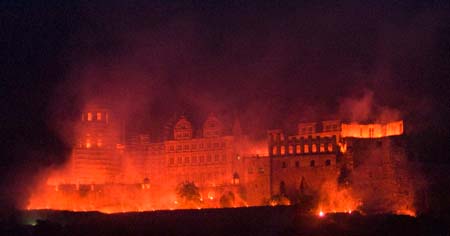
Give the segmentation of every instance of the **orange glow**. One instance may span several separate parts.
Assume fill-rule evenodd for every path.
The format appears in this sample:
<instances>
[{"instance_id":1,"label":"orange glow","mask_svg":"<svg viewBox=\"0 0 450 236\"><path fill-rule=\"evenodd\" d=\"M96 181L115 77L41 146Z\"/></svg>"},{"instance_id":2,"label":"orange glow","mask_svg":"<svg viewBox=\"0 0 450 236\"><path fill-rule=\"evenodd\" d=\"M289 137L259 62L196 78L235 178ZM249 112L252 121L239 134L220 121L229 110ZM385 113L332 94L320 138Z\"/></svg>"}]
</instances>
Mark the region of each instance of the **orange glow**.
<instances>
[{"instance_id":1,"label":"orange glow","mask_svg":"<svg viewBox=\"0 0 450 236\"><path fill-rule=\"evenodd\" d=\"M343 122L342 127L341 136L344 137L367 138L377 138L390 136L403 135L403 121L402 120L383 124L356 124L358 123L344 124Z\"/></svg>"},{"instance_id":2,"label":"orange glow","mask_svg":"<svg viewBox=\"0 0 450 236\"><path fill-rule=\"evenodd\" d=\"M416 214L413 210L407 209L399 209L401 210L397 210L395 213L399 215L406 215L414 217L416 216Z\"/></svg>"},{"instance_id":3,"label":"orange glow","mask_svg":"<svg viewBox=\"0 0 450 236\"><path fill-rule=\"evenodd\" d=\"M174 127L174 139L158 143L150 143L148 135L142 135L129 142L121 141L121 129L115 120L114 114L105 109L90 109L75 128L76 144L66 165L56 170L49 171L33 189L26 209L48 209L78 211L100 211L106 213L151 211L155 210L189 208L196 209L220 207L228 193L233 193L233 202L226 205L230 207L248 206L252 199L243 199L238 192L251 184L262 189L267 188L272 168L264 160L269 160L269 149L266 141L254 142L244 139L235 139L231 136L219 136L221 125L211 124L205 127L204 134L209 138L193 138L193 132L190 122L184 117ZM318 206L315 212L322 218L329 212L352 212L362 205L349 188L339 189L335 182L323 183ZM342 137L363 137L364 138L403 134L403 121L384 124L371 124L367 125L351 124L342 124ZM195 182L200 200L188 206L177 197L176 187L184 181ZM304 145L304 153L331 151L335 148L334 144L318 144ZM286 146L274 147L273 152L283 154L301 151L301 144ZM267 204L274 206L278 204L291 205L287 197L279 203L272 201ZM396 210L398 214L414 215L414 211L406 208L403 210ZM340 150L345 154L346 144L338 143ZM318 162L314 162L317 168L309 168L315 171L321 168ZM268 191L255 194L270 197ZM252 167L244 165L247 163L254 163ZM253 178L254 182L249 182L249 176ZM284 139L283 134L279 139Z\"/></svg>"}]
</instances>

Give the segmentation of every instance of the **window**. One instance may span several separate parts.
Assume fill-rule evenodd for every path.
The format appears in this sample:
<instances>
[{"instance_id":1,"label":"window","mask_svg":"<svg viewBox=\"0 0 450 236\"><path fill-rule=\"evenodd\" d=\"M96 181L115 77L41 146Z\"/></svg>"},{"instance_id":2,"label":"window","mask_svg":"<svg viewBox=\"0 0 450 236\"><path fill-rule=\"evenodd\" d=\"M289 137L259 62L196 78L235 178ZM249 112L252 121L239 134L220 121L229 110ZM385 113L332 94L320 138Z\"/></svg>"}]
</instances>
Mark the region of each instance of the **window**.
<instances>
[{"instance_id":1,"label":"window","mask_svg":"<svg viewBox=\"0 0 450 236\"><path fill-rule=\"evenodd\" d=\"M299 161L296 161L295 163L295 167L298 168L300 167L300 165Z\"/></svg>"},{"instance_id":2,"label":"window","mask_svg":"<svg viewBox=\"0 0 450 236\"><path fill-rule=\"evenodd\" d=\"M189 145L184 145L184 150L189 150Z\"/></svg>"},{"instance_id":3,"label":"window","mask_svg":"<svg viewBox=\"0 0 450 236\"><path fill-rule=\"evenodd\" d=\"M213 146L214 144L214 148L218 148L219 147L219 143L214 143Z\"/></svg>"},{"instance_id":4,"label":"window","mask_svg":"<svg viewBox=\"0 0 450 236\"><path fill-rule=\"evenodd\" d=\"M181 150L181 145L177 145L176 148L177 151Z\"/></svg>"},{"instance_id":5,"label":"window","mask_svg":"<svg viewBox=\"0 0 450 236\"><path fill-rule=\"evenodd\" d=\"M287 163L283 161L282 164L282 168L287 168Z\"/></svg>"},{"instance_id":6,"label":"window","mask_svg":"<svg viewBox=\"0 0 450 236\"><path fill-rule=\"evenodd\" d=\"M277 155L277 146L274 146L272 151L273 153L273 155Z\"/></svg>"},{"instance_id":7,"label":"window","mask_svg":"<svg viewBox=\"0 0 450 236\"><path fill-rule=\"evenodd\" d=\"M172 156L169 160L169 164L172 165L174 164L174 159Z\"/></svg>"},{"instance_id":8,"label":"window","mask_svg":"<svg viewBox=\"0 0 450 236\"><path fill-rule=\"evenodd\" d=\"M313 153L317 152L317 145L316 144L312 144L312 151Z\"/></svg>"},{"instance_id":9,"label":"window","mask_svg":"<svg viewBox=\"0 0 450 236\"><path fill-rule=\"evenodd\" d=\"M226 155L224 153L222 156L222 161L225 162L226 160Z\"/></svg>"},{"instance_id":10,"label":"window","mask_svg":"<svg viewBox=\"0 0 450 236\"><path fill-rule=\"evenodd\" d=\"M90 148L91 147L91 143L89 139L87 139L86 144L86 148Z\"/></svg>"},{"instance_id":11,"label":"window","mask_svg":"<svg viewBox=\"0 0 450 236\"><path fill-rule=\"evenodd\" d=\"M312 160L310 162L310 167L315 167L315 162L316 161Z\"/></svg>"},{"instance_id":12,"label":"window","mask_svg":"<svg viewBox=\"0 0 450 236\"><path fill-rule=\"evenodd\" d=\"M192 163L196 163L197 161L197 156L193 156L192 159Z\"/></svg>"},{"instance_id":13,"label":"window","mask_svg":"<svg viewBox=\"0 0 450 236\"><path fill-rule=\"evenodd\" d=\"M309 153L309 146L310 145L306 144L304 146L304 153Z\"/></svg>"},{"instance_id":14,"label":"window","mask_svg":"<svg viewBox=\"0 0 450 236\"><path fill-rule=\"evenodd\" d=\"M190 158L188 157L189 156L185 157L185 163L189 163L190 162Z\"/></svg>"},{"instance_id":15,"label":"window","mask_svg":"<svg viewBox=\"0 0 450 236\"><path fill-rule=\"evenodd\" d=\"M248 168L248 173L251 174L253 173L253 168L251 167Z\"/></svg>"},{"instance_id":16,"label":"window","mask_svg":"<svg viewBox=\"0 0 450 236\"><path fill-rule=\"evenodd\" d=\"M239 174L235 172L233 175L233 179L232 183L235 184L239 184L240 182Z\"/></svg>"},{"instance_id":17,"label":"window","mask_svg":"<svg viewBox=\"0 0 450 236\"><path fill-rule=\"evenodd\" d=\"M177 157L177 164L181 164L182 162L182 157Z\"/></svg>"},{"instance_id":18,"label":"window","mask_svg":"<svg viewBox=\"0 0 450 236\"><path fill-rule=\"evenodd\" d=\"M259 175L260 174L264 174L264 168L263 167L259 167L258 170Z\"/></svg>"},{"instance_id":19,"label":"window","mask_svg":"<svg viewBox=\"0 0 450 236\"><path fill-rule=\"evenodd\" d=\"M101 147L103 143L102 144L102 139L98 139L97 142L97 146L100 147Z\"/></svg>"},{"instance_id":20,"label":"window","mask_svg":"<svg viewBox=\"0 0 450 236\"><path fill-rule=\"evenodd\" d=\"M333 146L330 142L328 145L328 152L332 152L333 150Z\"/></svg>"},{"instance_id":21,"label":"window","mask_svg":"<svg viewBox=\"0 0 450 236\"><path fill-rule=\"evenodd\" d=\"M219 155L217 154L215 154L214 159L215 162L218 162L219 160Z\"/></svg>"},{"instance_id":22,"label":"window","mask_svg":"<svg viewBox=\"0 0 450 236\"><path fill-rule=\"evenodd\" d=\"M281 153L280 151L281 155L285 155L285 146L281 146Z\"/></svg>"},{"instance_id":23,"label":"window","mask_svg":"<svg viewBox=\"0 0 450 236\"><path fill-rule=\"evenodd\" d=\"M326 166L330 166L331 165L331 161L330 160L326 160L325 163Z\"/></svg>"},{"instance_id":24,"label":"window","mask_svg":"<svg viewBox=\"0 0 450 236\"><path fill-rule=\"evenodd\" d=\"M210 154L208 154L207 157L207 162L211 162L212 159Z\"/></svg>"},{"instance_id":25,"label":"window","mask_svg":"<svg viewBox=\"0 0 450 236\"><path fill-rule=\"evenodd\" d=\"M202 143L200 143L199 146L200 149L203 149L204 148L204 144Z\"/></svg>"},{"instance_id":26,"label":"window","mask_svg":"<svg viewBox=\"0 0 450 236\"><path fill-rule=\"evenodd\" d=\"M202 156L204 155L200 156L199 160L200 158L200 163L203 163L204 161L204 156Z\"/></svg>"},{"instance_id":27,"label":"window","mask_svg":"<svg viewBox=\"0 0 450 236\"><path fill-rule=\"evenodd\" d=\"M87 116L87 120L90 121L92 121L92 113L90 112L88 112Z\"/></svg>"},{"instance_id":28,"label":"window","mask_svg":"<svg viewBox=\"0 0 450 236\"><path fill-rule=\"evenodd\" d=\"M101 121L102 119L102 113L101 112L97 112L97 120Z\"/></svg>"},{"instance_id":29,"label":"window","mask_svg":"<svg viewBox=\"0 0 450 236\"><path fill-rule=\"evenodd\" d=\"M192 150L194 150L198 147L197 146L196 144L192 144L191 147Z\"/></svg>"},{"instance_id":30,"label":"window","mask_svg":"<svg viewBox=\"0 0 450 236\"><path fill-rule=\"evenodd\" d=\"M296 145L296 153L299 154L301 153L301 149L300 145Z\"/></svg>"},{"instance_id":31,"label":"window","mask_svg":"<svg viewBox=\"0 0 450 236\"><path fill-rule=\"evenodd\" d=\"M320 144L320 152L325 152L325 144L321 143L323 144Z\"/></svg>"},{"instance_id":32,"label":"window","mask_svg":"<svg viewBox=\"0 0 450 236\"><path fill-rule=\"evenodd\" d=\"M289 145L289 154L293 154L293 146L291 145Z\"/></svg>"}]
</instances>

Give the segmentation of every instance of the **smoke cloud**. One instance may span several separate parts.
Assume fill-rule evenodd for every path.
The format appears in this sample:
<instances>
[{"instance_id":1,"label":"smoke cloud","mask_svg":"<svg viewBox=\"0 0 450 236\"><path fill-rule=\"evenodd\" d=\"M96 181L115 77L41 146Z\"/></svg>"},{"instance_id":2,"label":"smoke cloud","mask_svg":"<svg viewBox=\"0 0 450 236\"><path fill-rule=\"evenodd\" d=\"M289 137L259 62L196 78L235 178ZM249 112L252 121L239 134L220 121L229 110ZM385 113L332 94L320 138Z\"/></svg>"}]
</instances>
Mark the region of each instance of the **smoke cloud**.
<instances>
[{"instance_id":1,"label":"smoke cloud","mask_svg":"<svg viewBox=\"0 0 450 236\"><path fill-rule=\"evenodd\" d=\"M5 193L14 185L15 192L21 193L38 171L23 167L35 163L38 170L46 170L47 166L60 165L67 160L76 135L73 128L83 108L93 102L108 105L124 124L126 133L150 133L152 138L162 137L163 127L180 114L186 114L198 129L208 113L215 112L230 127L235 117L240 118L243 131L258 140L264 140L268 128L294 128L298 121L317 120L339 117L353 121L383 121L407 117L405 128L421 123L420 131L445 121L449 106L440 102L446 88L435 85L429 78L437 77L434 62L439 65L439 55L447 18L444 10L434 5L409 6L413 11L402 5L393 5L387 13L385 4L352 2L336 6L325 4L300 4L287 7L255 6L239 7L233 4L224 6L169 4L132 4L125 7L116 2L106 5L95 3L63 4L62 9L30 7L21 13L7 7L8 15L19 15L5 20L10 41L5 58L12 58L4 71L13 71L6 89L7 102L3 102L8 119L3 127L9 127L5 133L11 137L4 147L14 150L6 155ZM27 61L22 59L31 51L37 55ZM11 184L16 175L24 176L16 184ZM446 109L447 113L437 114L438 108ZM423 120L429 120L431 124L424 124Z\"/></svg>"}]
</instances>

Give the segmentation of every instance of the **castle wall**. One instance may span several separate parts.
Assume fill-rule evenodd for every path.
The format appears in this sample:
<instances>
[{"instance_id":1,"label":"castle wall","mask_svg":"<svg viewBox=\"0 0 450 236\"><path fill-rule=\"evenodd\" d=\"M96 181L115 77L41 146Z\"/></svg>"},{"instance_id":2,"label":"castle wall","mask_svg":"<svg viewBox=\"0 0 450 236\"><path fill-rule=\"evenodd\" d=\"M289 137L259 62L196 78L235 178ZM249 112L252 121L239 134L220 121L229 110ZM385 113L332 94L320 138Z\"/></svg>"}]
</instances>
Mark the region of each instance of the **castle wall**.
<instances>
[{"instance_id":1,"label":"castle wall","mask_svg":"<svg viewBox=\"0 0 450 236\"><path fill-rule=\"evenodd\" d=\"M259 156L255 155L253 156L248 156L244 157L244 162L243 167L246 168L242 171L243 175L243 185L245 189L245 198L248 205L252 206L256 206L266 204L270 196L270 172L271 174L270 158L267 156Z\"/></svg>"}]
</instances>

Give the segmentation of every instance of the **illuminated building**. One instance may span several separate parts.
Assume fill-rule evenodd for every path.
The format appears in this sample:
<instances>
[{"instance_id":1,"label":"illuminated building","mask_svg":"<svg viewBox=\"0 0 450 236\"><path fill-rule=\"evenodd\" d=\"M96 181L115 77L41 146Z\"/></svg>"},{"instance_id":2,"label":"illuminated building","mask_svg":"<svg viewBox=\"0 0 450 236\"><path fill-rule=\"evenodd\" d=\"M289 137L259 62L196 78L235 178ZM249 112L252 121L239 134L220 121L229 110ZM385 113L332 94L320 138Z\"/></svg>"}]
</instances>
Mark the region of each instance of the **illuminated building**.
<instances>
[{"instance_id":1,"label":"illuminated building","mask_svg":"<svg viewBox=\"0 0 450 236\"><path fill-rule=\"evenodd\" d=\"M121 169L121 165L120 160L123 153L123 145L121 145L120 134L119 132L120 128L118 122L115 117L111 117L111 112L107 109L92 105L87 107L83 112L75 130L77 139L72 156L73 165L71 183L78 184L100 184L117 182Z\"/></svg>"},{"instance_id":2,"label":"illuminated building","mask_svg":"<svg viewBox=\"0 0 450 236\"><path fill-rule=\"evenodd\" d=\"M232 184L233 175L236 170L236 166L239 161L234 158L238 155L239 151L235 149L235 142L237 141L234 136L224 134L223 125L214 115L210 115L204 123L201 137L193 137L193 128L191 124L185 117L181 117L174 127L173 139L164 141L166 164L169 179L179 182L186 181L192 181L201 186L215 186Z\"/></svg>"},{"instance_id":3,"label":"illuminated building","mask_svg":"<svg viewBox=\"0 0 450 236\"><path fill-rule=\"evenodd\" d=\"M67 196L74 197L73 191L91 191L92 198L73 200L79 205L94 203L104 208L115 205L107 211L123 210L125 198L128 209L134 210L138 209L171 208L176 202L175 187L185 181L193 182L198 186L203 200L204 207L217 207L221 196L233 192L238 200L236 206L249 206L266 205L273 196L284 196L295 200L301 194L317 194L325 183L335 183L345 169L361 175L354 184L355 188L367 189L374 186L384 186L399 196L408 192L408 188L396 188L399 184L406 186L405 175L399 172L401 164L395 161L396 145L390 145L391 136L400 136L403 132L403 121L384 124L367 124L345 123L338 120L304 123L298 124L296 133L291 135L280 129L268 130L266 143L251 142L242 132L237 118L231 127L224 125L215 114L211 114L206 118L201 127L195 128L186 116L180 116L171 129L171 136L157 142L148 134L132 135L124 145L122 129L110 110L95 106L89 106L83 110L80 121L75 128L77 139L67 173L63 173L47 182L59 193L70 190ZM379 150L380 157L371 165L363 165L368 154L366 150ZM60 199L58 209L75 209L66 206L70 201ZM50 198L46 196L39 199L58 199L57 195ZM381 189L374 187L373 194Z\"/></svg>"}]
</instances>

